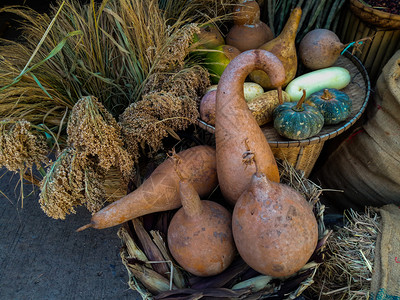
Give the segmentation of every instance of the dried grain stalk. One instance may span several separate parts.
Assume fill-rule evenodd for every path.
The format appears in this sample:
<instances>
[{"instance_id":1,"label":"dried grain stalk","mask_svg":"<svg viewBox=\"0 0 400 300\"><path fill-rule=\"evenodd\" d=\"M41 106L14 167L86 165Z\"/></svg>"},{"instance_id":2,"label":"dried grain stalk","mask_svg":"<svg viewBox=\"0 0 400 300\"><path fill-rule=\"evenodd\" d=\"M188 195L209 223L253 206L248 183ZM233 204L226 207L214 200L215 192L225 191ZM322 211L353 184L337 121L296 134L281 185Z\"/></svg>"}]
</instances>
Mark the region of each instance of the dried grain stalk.
<instances>
[{"instance_id":1,"label":"dried grain stalk","mask_svg":"<svg viewBox=\"0 0 400 300\"><path fill-rule=\"evenodd\" d=\"M148 92L144 94L142 100L133 104L124 111L120 118L124 140L126 141L129 152L137 159L141 153L146 152L151 155L163 148L162 139L169 135L173 131L186 129L189 125L194 123L199 116L198 107L199 98L204 94L205 90L210 84L207 71L198 66L190 68L184 69L177 73L156 75L151 78L146 89Z\"/></svg>"},{"instance_id":2,"label":"dried grain stalk","mask_svg":"<svg viewBox=\"0 0 400 300\"><path fill-rule=\"evenodd\" d=\"M75 213L75 207L81 205L85 200L85 191L84 186L85 170L81 160L77 156L76 150L72 148L66 148L49 169L41 184L41 191L39 197L39 202L42 209L48 216L57 219L65 219L66 214Z\"/></svg>"},{"instance_id":3,"label":"dried grain stalk","mask_svg":"<svg viewBox=\"0 0 400 300\"><path fill-rule=\"evenodd\" d=\"M95 95L99 100L114 116L118 116L127 106L141 98L143 87L148 77L160 70L179 69L188 62L184 56L188 52L187 48L192 39L191 35L198 30L197 25L191 24L194 19L199 24L209 21L211 17L205 14L205 4L220 3L215 0L197 0L182 4L169 0L160 2L156 0L104 0L99 3L94 1L83 5L77 0L58 0L52 7L48 15L38 13L26 7L11 6L0 10L17 15L23 20L21 24L21 41L2 41L0 45L1 58L0 63L0 118L12 117L17 119L23 117L36 125L42 123L53 130L55 136L60 130L61 136L65 136L63 119L66 111L71 109L80 98L86 95ZM178 18L170 18L179 10Z\"/></svg>"},{"instance_id":4,"label":"dried grain stalk","mask_svg":"<svg viewBox=\"0 0 400 300\"><path fill-rule=\"evenodd\" d=\"M66 214L75 213L74 206L84 205L90 212L95 213L103 206L105 201L116 199L121 193L120 188L126 193L128 181L132 178L133 170L133 160L124 147L122 139L121 129L115 119L95 97L89 96L79 100L73 107L67 127L68 138L67 142L69 146L59 157L43 180L41 188L40 201L42 209L51 217L64 219ZM119 174L115 177L115 169Z\"/></svg>"},{"instance_id":5,"label":"dried grain stalk","mask_svg":"<svg viewBox=\"0 0 400 300\"><path fill-rule=\"evenodd\" d=\"M50 162L47 156L49 150L43 130L43 128L39 133L40 128L33 126L30 122L23 120L16 121L6 120L0 121L0 166L5 167L9 170L15 172L19 171L24 173L28 170L32 170L36 166L37 170Z\"/></svg>"},{"instance_id":6,"label":"dried grain stalk","mask_svg":"<svg viewBox=\"0 0 400 300\"><path fill-rule=\"evenodd\" d=\"M88 96L82 98L75 104L71 113L67 128L68 138L67 142L69 146L74 148L82 155L86 157L94 156L95 160L98 161L98 167L104 169L104 173L108 171L114 166L119 168L122 177L127 181L131 178L133 167L133 161L131 156L124 147L120 125L116 121L114 117L107 111L103 104L98 101L98 99L92 96Z\"/></svg>"}]
</instances>

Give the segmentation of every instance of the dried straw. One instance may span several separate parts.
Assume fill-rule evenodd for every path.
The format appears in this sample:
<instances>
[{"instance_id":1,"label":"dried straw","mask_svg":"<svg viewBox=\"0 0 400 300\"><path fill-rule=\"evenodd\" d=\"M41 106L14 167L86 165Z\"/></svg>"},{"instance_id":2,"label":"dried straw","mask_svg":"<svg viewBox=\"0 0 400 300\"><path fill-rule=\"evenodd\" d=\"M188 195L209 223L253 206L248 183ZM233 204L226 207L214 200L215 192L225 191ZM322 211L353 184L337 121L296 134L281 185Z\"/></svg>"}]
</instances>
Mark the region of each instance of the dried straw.
<instances>
[{"instance_id":1,"label":"dried straw","mask_svg":"<svg viewBox=\"0 0 400 300\"><path fill-rule=\"evenodd\" d=\"M77 159L76 151L70 147L64 150L53 164L42 181L41 186L41 192L39 196L39 202L43 211L50 217L57 219L65 219L66 214L75 213L74 207L80 205L84 202L84 188L83 181L85 177L85 171L82 165L80 164L81 160Z\"/></svg>"},{"instance_id":2,"label":"dried straw","mask_svg":"<svg viewBox=\"0 0 400 300\"><path fill-rule=\"evenodd\" d=\"M93 213L101 209L105 201L115 200L122 192L126 192L127 185L133 174L133 160L124 147L120 127L114 118L95 97L83 97L74 106L71 113L67 128L68 136L67 142L69 146L58 158L54 163L43 180L41 187L40 201L42 209L51 217L64 219L66 214L75 213L74 206L85 205L88 210Z\"/></svg>"},{"instance_id":3,"label":"dried straw","mask_svg":"<svg viewBox=\"0 0 400 300\"><path fill-rule=\"evenodd\" d=\"M126 0L104 0L83 5L77 0L58 0L47 15L38 13L26 7L12 6L0 10L17 15L21 18L21 39L17 41L0 41L0 119L16 122L26 120L33 127L42 128L62 153L42 181L41 204L46 213L55 218L63 218L78 205L86 205L91 212L96 211L107 200L111 201L126 191L126 183L132 177L133 162L138 160L147 144L152 153L162 148L161 139L171 134L176 136L175 130L184 129L198 117L196 104L208 83L208 73L198 67L190 68L193 64L188 56L194 33L198 32L198 24L208 22L225 11L227 1L205 0L190 1ZM8 125L3 128L0 140L3 145L3 165L12 170L31 168L33 164L42 164L49 150L44 138L30 130L18 133L16 126L10 134ZM128 135L128 147L124 146L121 125L114 121L127 109L120 124L129 124L124 129L124 139ZM148 89L151 82L159 85L161 89ZM12 162L9 158L8 152L18 156ZM148 88L146 96L142 97L144 88ZM165 76L164 80L153 79Z\"/></svg>"},{"instance_id":4,"label":"dried straw","mask_svg":"<svg viewBox=\"0 0 400 300\"><path fill-rule=\"evenodd\" d=\"M2 40L0 44L0 118L24 119L36 125L43 123L52 130L56 137L58 133L65 138L64 124L65 116L79 99L88 95L95 95L108 111L117 117L132 103L140 100L145 83L150 76L162 70L181 70L186 64L190 65L190 58L186 57L193 33L198 31L197 25L191 23L195 22L199 24L210 21L215 15L224 12L226 1L206 0L189 1L125 0L104 0L99 3L92 1L88 4L83 5L77 0L58 0L48 15L38 13L26 7L11 6L0 10L15 14L22 18L21 27L22 32L21 39L15 42Z\"/></svg>"},{"instance_id":5,"label":"dried straw","mask_svg":"<svg viewBox=\"0 0 400 300\"><path fill-rule=\"evenodd\" d=\"M366 208L365 214L361 214L352 210L347 211L345 215L348 224L334 232L332 237L327 243L327 258L316 274L316 280L317 284L313 286L313 290L320 295L320 299L351 299L355 300L368 299L370 295L370 291L375 248L377 237L379 233L379 225L380 219L379 215L370 208Z\"/></svg>"}]
</instances>

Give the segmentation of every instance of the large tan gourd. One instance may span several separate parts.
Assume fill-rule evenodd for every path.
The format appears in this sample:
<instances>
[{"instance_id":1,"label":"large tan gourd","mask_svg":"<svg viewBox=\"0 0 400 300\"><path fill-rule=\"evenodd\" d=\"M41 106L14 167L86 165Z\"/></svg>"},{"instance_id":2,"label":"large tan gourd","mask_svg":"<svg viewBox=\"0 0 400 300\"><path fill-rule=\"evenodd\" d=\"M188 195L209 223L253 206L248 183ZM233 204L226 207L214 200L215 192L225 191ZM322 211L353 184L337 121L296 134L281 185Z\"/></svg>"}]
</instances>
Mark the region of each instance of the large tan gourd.
<instances>
[{"instance_id":1,"label":"large tan gourd","mask_svg":"<svg viewBox=\"0 0 400 300\"><path fill-rule=\"evenodd\" d=\"M284 184L272 182L261 172L256 171L247 190L239 198L235 206L232 218L232 230L236 246L240 255L247 264L260 273L276 277L288 276L293 274L299 270L307 263L315 249L318 241L318 224L312 211L312 207L301 194L289 186Z\"/></svg>"},{"instance_id":2,"label":"large tan gourd","mask_svg":"<svg viewBox=\"0 0 400 300\"><path fill-rule=\"evenodd\" d=\"M175 160L179 158L179 171L194 187L197 192L200 196L207 196L217 187L216 160L215 151L213 147L200 145L193 147L175 154L174 158L169 158L156 168L148 179L144 181L142 185L132 192L120 199L108 205L93 215L90 223L78 229L80 231L89 228L102 229L118 225L133 219L147 214L179 208L181 204L179 193L179 186L180 178L176 171Z\"/></svg>"},{"instance_id":3,"label":"large tan gourd","mask_svg":"<svg viewBox=\"0 0 400 300\"><path fill-rule=\"evenodd\" d=\"M254 166L244 166L242 162L242 155L246 150L244 142L246 141L249 147L258 153L260 165L259 169L268 176L268 178L279 183L279 171L273 154L267 140L249 109L244 97L243 84L248 74L255 69L263 69L269 76L273 85L278 88L280 97L282 99L281 87L285 79L285 74L283 66L279 59L271 53L266 51L257 49L244 52L232 60L223 73L219 82L217 90L215 135L216 141L217 171L220 187L225 199L233 205L247 187L255 170Z\"/></svg>"},{"instance_id":4,"label":"large tan gourd","mask_svg":"<svg viewBox=\"0 0 400 300\"><path fill-rule=\"evenodd\" d=\"M281 61L285 69L285 80L282 86L286 86L296 75L298 62L295 41L298 28L302 13L301 7L297 7L292 11L288 20L279 36L259 47L259 48L270 52L277 56ZM265 89L273 89L274 87L270 78L265 72L259 70L251 73L250 76L251 80L261 85Z\"/></svg>"}]
</instances>

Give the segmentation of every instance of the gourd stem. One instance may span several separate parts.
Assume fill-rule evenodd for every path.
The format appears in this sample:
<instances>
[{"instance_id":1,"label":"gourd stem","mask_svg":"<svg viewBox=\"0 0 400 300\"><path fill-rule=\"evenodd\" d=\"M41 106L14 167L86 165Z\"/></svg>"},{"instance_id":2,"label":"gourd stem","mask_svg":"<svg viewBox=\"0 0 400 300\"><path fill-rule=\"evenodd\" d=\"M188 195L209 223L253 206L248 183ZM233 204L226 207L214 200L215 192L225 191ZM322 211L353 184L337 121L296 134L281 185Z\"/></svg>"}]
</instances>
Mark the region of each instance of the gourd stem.
<instances>
[{"instance_id":1,"label":"gourd stem","mask_svg":"<svg viewBox=\"0 0 400 300\"><path fill-rule=\"evenodd\" d=\"M297 103L296 107L295 105L295 110L298 111L304 110L303 109L303 107L302 106L305 100L306 96L306 91L307 90L303 89L303 94L301 98Z\"/></svg>"},{"instance_id":2,"label":"gourd stem","mask_svg":"<svg viewBox=\"0 0 400 300\"><path fill-rule=\"evenodd\" d=\"M279 85L277 88L278 95L279 105L283 104L282 89L281 85L280 87Z\"/></svg>"},{"instance_id":3,"label":"gourd stem","mask_svg":"<svg viewBox=\"0 0 400 300\"><path fill-rule=\"evenodd\" d=\"M256 155L255 153L251 151L250 147L248 144L248 140L247 138L244 142L246 147L246 151L244 152L242 156L243 160L243 163L248 166L254 163L256 170L256 174L260 174L259 169L256 159Z\"/></svg>"},{"instance_id":4,"label":"gourd stem","mask_svg":"<svg viewBox=\"0 0 400 300\"><path fill-rule=\"evenodd\" d=\"M181 200L182 205L185 213L189 218L194 218L201 215L203 210L203 205L201 200L197 192L191 183L185 180L181 180L179 183L179 192Z\"/></svg>"},{"instance_id":5,"label":"gourd stem","mask_svg":"<svg viewBox=\"0 0 400 300\"><path fill-rule=\"evenodd\" d=\"M354 41L344 44L343 43L341 49L342 47L341 55L343 55L346 50L352 46L353 46L352 54L354 54L355 50L356 52L360 46L366 41L371 41L374 37L376 35L372 35L374 36L367 37Z\"/></svg>"},{"instance_id":6,"label":"gourd stem","mask_svg":"<svg viewBox=\"0 0 400 300\"><path fill-rule=\"evenodd\" d=\"M332 95L329 91L328 89L324 89L323 94L321 97L321 99L325 100L329 100L332 99Z\"/></svg>"},{"instance_id":7,"label":"gourd stem","mask_svg":"<svg viewBox=\"0 0 400 300\"><path fill-rule=\"evenodd\" d=\"M176 173L179 178L179 185L178 189L182 206L184 210L186 215L191 218L198 216L202 213L202 203L200 198L197 192L191 183L184 178L178 167L179 163L181 162L181 158L176 153L174 149L170 156L174 163L174 168Z\"/></svg>"}]
</instances>

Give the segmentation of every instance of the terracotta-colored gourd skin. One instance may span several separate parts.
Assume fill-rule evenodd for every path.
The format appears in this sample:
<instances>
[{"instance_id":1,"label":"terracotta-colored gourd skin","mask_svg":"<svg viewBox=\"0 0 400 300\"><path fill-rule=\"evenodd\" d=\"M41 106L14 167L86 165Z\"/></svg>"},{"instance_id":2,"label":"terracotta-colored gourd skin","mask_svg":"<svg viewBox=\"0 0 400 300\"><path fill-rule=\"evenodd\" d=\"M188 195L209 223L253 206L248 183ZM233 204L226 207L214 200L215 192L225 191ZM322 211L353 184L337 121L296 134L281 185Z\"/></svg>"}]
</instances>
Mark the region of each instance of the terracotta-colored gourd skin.
<instances>
[{"instance_id":1,"label":"terracotta-colored gourd skin","mask_svg":"<svg viewBox=\"0 0 400 300\"><path fill-rule=\"evenodd\" d=\"M307 263L315 249L318 241L318 226L310 204L296 191L287 185L271 182L263 173L255 173L248 190L243 193L235 205L232 218L232 228L235 242L239 253L243 259L250 267L263 274L276 277L288 276L296 272Z\"/></svg>"},{"instance_id":2,"label":"terracotta-colored gourd skin","mask_svg":"<svg viewBox=\"0 0 400 300\"><path fill-rule=\"evenodd\" d=\"M211 90L204 95L201 100L199 109L200 113L200 118L205 122L210 125L215 125L215 116L216 96L216 90Z\"/></svg>"},{"instance_id":3,"label":"terracotta-colored gourd skin","mask_svg":"<svg viewBox=\"0 0 400 300\"><path fill-rule=\"evenodd\" d=\"M297 32L302 13L301 7L297 7L292 11L288 20L279 36L259 47L259 48L270 52L276 55L280 59L284 66L285 70L285 80L282 86L286 86L296 75L298 62L297 56L297 52L295 44L295 39ZM261 85L265 89L273 89L273 86L269 77L262 71L255 71L250 74L251 80Z\"/></svg>"},{"instance_id":4,"label":"terracotta-colored gourd skin","mask_svg":"<svg viewBox=\"0 0 400 300\"><path fill-rule=\"evenodd\" d=\"M283 83L285 78L283 65L277 57L271 53L263 50L249 50L242 53L230 62L222 75L217 88L215 132L218 179L223 197L233 205L237 200L241 194L247 187L255 170L255 166L244 166L242 162L242 154L247 150L244 142L247 141L248 146L259 154L259 169L267 175L271 180L279 182L279 171L273 154L267 140L249 109L244 97L243 84L248 74L255 69L261 69L266 71L275 87L280 87Z\"/></svg>"},{"instance_id":5,"label":"terracotta-colored gourd skin","mask_svg":"<svg viewBox=\"0 0 400 300\"><path fill-rule=\"evenodd\" d=\"M234 244L231 227L231 213L221 205L215 202L206 200L201 200L191 184L186 181L180 181L180 193L183 207L177 211L170 223L168 230L168 245L172 255L182 268L196 276L210 276L218 274L225 270L232 262L237 252Z\"/></svg>"},{"instance_id":6,"label":"terracotta-colored gourd skin","mask_svg":"<svg viewBox=\"0 0 400 300\"><path fill-rule=\"evenodd\" d=\"M80 231L90 227L97 229L102 229L118 225L130 220L150 213L175 209L180 207L181 203L178 190L180 179L174 168L176 164L173 158L169 158L156 168L148 179L144 181L142 185L129 194L105 207L93 215L89 224L77 229ZM216 170L216 153L213 147L200 145L187 149L176 154L179 158L179 172L192 183L196 191L201 197L207 196L215 189L218 184Z\"/></svg>"},{"instance_id":7,"label":"terracotta-colored gourd skin","mask_svg":"<svg viewBox=\"0 0 400 300\"><path fill-rule=\"evenodd\" d=\"M243 52L244 51L257 48L267 42L273 39L273 34L269 26L260 20L260 8L257 2L251 0L249 1L245 1L241 4L237 5L234 10L237 13L234 17L234 25L229 31L226 37L226 44L233 46Z\"/></svg>"}]
</instances>

